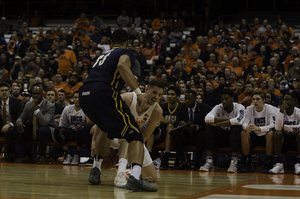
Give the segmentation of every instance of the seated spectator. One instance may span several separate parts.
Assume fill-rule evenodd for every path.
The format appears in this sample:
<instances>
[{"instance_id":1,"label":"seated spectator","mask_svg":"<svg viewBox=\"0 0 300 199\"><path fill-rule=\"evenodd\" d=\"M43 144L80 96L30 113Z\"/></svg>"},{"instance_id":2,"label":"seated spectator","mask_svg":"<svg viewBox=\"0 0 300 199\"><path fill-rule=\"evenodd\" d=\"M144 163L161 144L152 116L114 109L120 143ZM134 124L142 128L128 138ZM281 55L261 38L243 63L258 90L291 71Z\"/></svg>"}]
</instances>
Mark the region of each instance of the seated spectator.
<instances>
[{"instance_id":1,"label":"seated spectator","mask_svg":"<svg viewBox=\"0 0 300 199\"><path fill-rule=\"evenodd\" d=\"M77 90L73 95L74 104L67 107L63 110L61 118L59 123L59 127L55 131L55 136L57 140L63 149L65 153L65 157L62 165L78 165L80 162L80 154L84 141L88 148L90 153L91 146L91 136L89 132L92 126L91 124L87 124L87 120L86 116L82 110L79 103L79 93ZM77 141L77 149L76 153L72 156L68 146L68 141Z\"/></svg>"},{"instance_id":2,"label":"seated spectator","mask_svg":"<svg viewBox=\"0 0 300 199\"><path fill-rule=\"evenodd\" d=\"M31 95L32 97L31 92L31 91L27 89L25 89L21 92L21 96L22 106L24 108L26 103L31 100Z\"/></svg>"},{"instance_id":3,"label":"seated spectator","mask_svg":"<svg viewBox=\"0 0 300 199\"><path fill-rule=\"evenodd\" d=\"M103 36L101 40L100 45L99 43L97 47L101 49L102 49L102 53L106 53L109 49L110 51L110 47L108 41L108 37L104 36Z\"/></svg>"},{"instance_id":4,"label":"seated spectator","mask_svg":"<svg viewBox=\"0 0 300 199\"><path fill-rule=\"evenodd\" d=\"M266 99L265 103L269 105L274 106L275 104L275 99L276 101L275 94L268 92L266 94Z\"/></svg>"},{"instance_id":5,"label":"seated spectator","mask_svg":"<svg viewBox=\"0 0 300 199\"><path fill-rule=\"evenodd\" d=\"M122 14L118 16L117 21L117 23L124 27L128 27L129 25L130 20L128 14L127 16L126 10L122 10Z\"/></svg>"},{"instance_id":6,"label":"seated spectator","mask_svg":"<svg viewBox=\"0 0 300 199\"><path fill-rule=\"evenodd\" d=\"M112 37L111 29L110 26L108 26L105 22L103 25L103 29L100 29L100 33L103 37L106 36L109 41Z\"/></svg>"},{"instance_id":7,"label":"seated spectator","mask_svg":"<svg viewBox=\"0 0 300 199\"><path fill-rule=\"evenodd\" d=\"M83 28L86 26L86 22L88 19L87 17L86 19L85 13L81 13L81 14L80 18L77 18L75 22L76 25L77 23L78 27Z\"/></svg>"},{"instance_id":8,"label":"seated spectator","mask_svg":"<svg viewBox=\"0 0 300 199\"><path fill-rule=\"evenodd\" d=\"M50 55L49 60L50 61L46 62L45 70L44 68L45 72L45 77L50 78L57 73L58 69L58 63L55 59L55 57L51 56Z\"/></svg>"},{"instance_id":9,"label":"seated spectator","mask_svg":"<svg viewBox=\"0 0 300 199\"><path fill-rule=\"evenodd\" d=\"M11 96L16 98L21 99L20 92L21 89L19 85L17 85L13 87L12 90Z\"/></svg>"},{"instance_id":10,"label":"seated spectator","mask_svg":"<svg viewBox=\"0 0 300 199\"><path fill-rule=\"evenodd\" d=\"M25 67L24 71L24 75L29 78L33 78L36 77L40 69L39 67L35 65L35 60L29 60L28 66Z\"/></svg>"},{"instance_id":11,"label":"seated spectator","mask_svg":"<svg viewBox=\"0 0 300 199\"><path fill-rule=\"evenodd\" d=\"M93 13L93 17L92 24L99 29L102 29L103 27L103 20L99 17L97 13Z\"/></svg>"},{"instance_id":12,"label":"seated spectator","mask_svg":"<svg viewBox=\"0 0 300 199\"><path fill-rule=\"evenodd\" d=\"M0 125L1 129L0 133L0 137L5 137L5 140L7 145L6 150L8 157L7 163L8 162L14 162L16 158L15 153L15 147L13 131L16 131L16 127L15 129L17 119L18 119L21 114L23 109L21 100L15 98L11 96L9 96L9 92L10 88L8 84L4 83L1 83L0 86L1 109L0 117Z\"/></svg>"},{"instance_id":13,"label":"seated spectator","mask_svg":"<svg viewBox=\"0 0 300 199\"><path fill-rule=\"evenodd\" d=\"M300 60L297 56L294 60L294 62L293 67L289 68L288 72L286 77L289 82L291 82L294 78L299 79L300 79Z\"/></svg>"},{"instance_id":14,"label":"seated spectator","mask_svg":"<svg viewBox=\"0 0 300 199\"><path fill-rule=\"evenodd\" d=\"M180 162L175 169L183 169L181 170L187 169L188 165L187 160L184 156L183 150L183 146L195 145L197 149L196 150L196 162L195 169L198 170L200 166L200 161L204 148L204 140L205 124L204 117L209 113L211 109L208 105L196 102L196 91L188 90L185 95L185 101L186 103L179 107L176 116L176 121L174 126L181 126L190 122L193 123L185 129L181 131L175 132L171 135L172 144L176 151L176 156L180 161ZM199 112L200 108L202 111Z\"/></svg>"},{"instance_id":15,"label":"seated spectator","mask_svg":"<svg viewBox=\"0 0 300 199\"><path fill-rule=\"evenodd\" d=\"M174 29L169 35L170 43L175 43L176 47L175 48L175 54L178 54L181 48L182 42L182 37L183 33L179 31L179 28L178 27L174 27Z\"/></svg>"},{"instance_id":16,"label":"seated spectator","mask_svg":"<svg viewBox=\"0 0 300 199\"><path fill-rule=\"evenodd\" d=\"M185 45L181 48L185 49L185 53L184 58L188 60L190 60L192 56L192 51L197 51L198 49L198 47L192 43L192 38L190 37L188 37L186 41L186 45Z\"/></svg>"},{"instance_id":17,"label":"seated spectator","mask_svg":"<svg viewBox=\"0 0 300 199\"><path fill-rule=\"evenodd\" d=\"M22 62L21 57L17 56L15 56L15 61L13 65L10 69L10 75L12 76L12 80L16 80L18 76L19 71L24 71L24 68Z\"/></svg>"},{"instance_id":18,"label":"seated spectator","mask_svg":"<svg viewBox=\"0 0 300 199\"><path fill-rule=\"evenodd\" d=\"M17 141L21 147L21 151L25 154L24 158L19 161L22 163L33 163L34 161L31 152L31 147L27 146L29 141L39 141L39 157L37 163L40 164L46 164L45 154L48 142L54 142L54 129L56 125L54 118L54 114L55 108L53 104L47 100L43 98L43 92L42 88L40 84L36 84L32 86L33 101L27 102L22 113L16 123L17 131L14 132L14 136Z\"/></svg>"},{"instance_id":19,"label":"seated spectator","mask_svg":"<svg viewBox=\"0 0 300 199\"><path fill-rule=\"evenodd\" d=\"M249 81L245 83L245 89L244 93L240 94L238 97L238 103L244 105L245 107L246 108L251 105L252 101L252 94L254 89L254 85Z\"/></svg>"},{"instance_id":20,"label":"seated spectator","mask_svg":"<svg viewBox=\"0 0 300 199\"><path fill-rule=\"evenodd\" d=\"M79 90L79 86L80 87L84 84L81 82L79 82L79 77L78 73L74 72L72 72L69 76L69 83L68 83L64 86L61 88L66 91L66 101L69 103L73 103L72 98L73 98L73 94L74 92Z\"/></svg>"},{"instance_id":21,"label":"seated spectator","mask_svg":"<svg viewBox=\"0 0 300 199\"><path fill-rule=\"evenodd\" d=\"M218 92L217 94L214 90L214 86L212 82L210 81L209 80L206 84L206 93L204 97L205 97L205 99L206 105L207 103L210 107L214 107L217 103Z\"/></svg>"},{"instance_id":22,"label":"seated spectator","mask_svg":"<svg viewBox=\"0 0 300 199\"><path fill-rule=\"evenodd\" d=\"M230 35L235 37L235 41L239 43L242 41L240 40L244 38L244 36L241 32L240 30L239 32L233 23L231 26L231 32L229 32Z\"/></svg>"},{"instance_id":23,"label":"seated spectator","mask_svg":"<svg viewBox=\"0 0 300 199\"><path fill-rule=\"evenodd\" d=\"M153 30L159 30L163 27L167 25L167 22L165 18L165 14L166 13L162 12L160 13L160 17L154 19L152 23L152 26Z\"/></svg>"},{"instance_id":24,"label":"seated spectator","mask_svg":"<svg viewBox=\"0 0 300 199\"><path fill-rule=\"evenodd\" d=\"M200 167L200 171L205 172L213 171L213 157L212 159L213 151L214 147L221 147L230 146L232 155L231 162L227 172L232 173L236 173L238 168L237 167L238 160L237 159L239 149L240 141L239 143L240 137L241 126L244 122L245 108L241 105L233 102L233 91L228 89L224 89L221 93L221 99L222 103L216 106L206 115L205 120L207 124L205 131L205 137L206 159L206 163L204 166Z\"/></svg>"},{"instance_id":25,"label":"seated spectator","mask_svg":"<svg viewBox=\"0 0 300 199\"><path fill-rule=\"evenodd\" d=\"M238 77L242 76L243 70L243 68L239 66L239 59L237 57L233 57L232 60L232 65L228 66L231 70L231 72L235 72L237 77Z\"/></svg>"},{"instance_id":26,"label":"seated spectator","mask_svg":"<svg viewBox=\"0 0 300 199\"><path fill-rule=\"evenodd\" d=\"M157 55L156 54L155 50L154 49L151 45L151 42L150 41L146 41L146 46L143 50L143 54L146 58L146 60L151 60L153 56Z\"/></svg>"},{"instance_id":27,"label":"seated spectator","mask_svg":"<svg viewBox=\"0 0 300 199\"><path fill-rule=\"evenodd\" d=\"M66 96L66 91L62 89L61 88L58 92L58 99L56 103L63 107L64 109L65 107L70 105L66 100L65 102Z\"/></svg>"},{"instance_id":28,"label":"seated spectator","mask_svg":"<svg viewBox=\"0 0 300 199\"><path fill-rule=\"evenodd\" d=\"M245 69L248 69L250 60L253 59L258 66L260 70L261 68L262 70L263 65L263 61L262 60L257 54L257 50L253 48L252 50L251 57L247 58L247 60L245 62Z\"/></svg>"},{"instance_id":29,"label":"seated spectator","mask_svg":"<svg viewBox=\"0 0 300 199\"><path fill-rule=\"evenodd\" d=\"M266 96L264 92L260 91L255 91L252 95L254 105L250 106L246 109L245 120L244 124L242 125L243 129L241 133L241 142L243 157L244 166L240 171L244 173L252 172L250 149L250 145L252 147L261 146L266 148L266 164L265 162L263 173L269 173L269 171L272 167L272 163L273 159L272 157L273 153L273 132L271 129L275 127L275 119L278 109L270 105L265 104Z\"/></svg>"},{"instance_id":30,"label":"seated spectator","mask_svg":"<svg viewBox=\"0 0 300 199\"><path fill-rule=\"evenodd\" d=\"M68 72L70 70L77 65L77 59L75 54L72 50L68 50L65 45L60 45L59 48L59 50L61 54L58 61L58 65L59 73L61 73L64 80L67 78Z\"/></svg>"}]
</instances>

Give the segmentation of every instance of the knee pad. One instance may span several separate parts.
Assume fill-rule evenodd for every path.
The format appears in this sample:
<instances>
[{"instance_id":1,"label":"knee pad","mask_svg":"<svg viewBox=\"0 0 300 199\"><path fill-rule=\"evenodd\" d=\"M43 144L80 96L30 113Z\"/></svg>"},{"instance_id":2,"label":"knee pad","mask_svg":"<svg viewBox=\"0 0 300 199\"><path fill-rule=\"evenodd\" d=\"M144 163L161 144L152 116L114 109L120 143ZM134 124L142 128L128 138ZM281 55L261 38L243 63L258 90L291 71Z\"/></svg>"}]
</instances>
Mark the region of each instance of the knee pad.
<instances>
[{"instance_id":1,"label":"knee pad","mask_svg":"<svg viewBox=\"0 0 300 199\"><path fill-rule=\"evenodd\" d=\"M141 133L136 131L136 130L130 127L129 127L124 137L129 144L132 141L141 141L139 142L144 143L143 137Z\"/></svg>"}]
</instances>

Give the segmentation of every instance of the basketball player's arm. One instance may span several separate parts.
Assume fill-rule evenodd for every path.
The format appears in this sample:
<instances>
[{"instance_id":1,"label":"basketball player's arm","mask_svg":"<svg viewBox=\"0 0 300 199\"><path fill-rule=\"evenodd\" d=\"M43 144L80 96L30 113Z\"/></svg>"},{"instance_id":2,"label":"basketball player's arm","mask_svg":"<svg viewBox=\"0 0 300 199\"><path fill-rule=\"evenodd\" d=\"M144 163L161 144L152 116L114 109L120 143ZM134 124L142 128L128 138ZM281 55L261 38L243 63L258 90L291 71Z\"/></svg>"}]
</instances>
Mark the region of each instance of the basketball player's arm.
<instances>
[{"instance_id":1,"label":"basketball player's arm","mask_svg":"<svg viewBox=\"0 0 300 199\"><path fill-rule=\"evenodd\" d=\"M93 123L86 115L86 118L87 124L93 124Z\"/></svg>"},{"instance_id":2,"label":"basketball player's arm","mask_svg":"<svg viewBox=\"0 0 300 199\"><path fill-rule=\"evenodd\" d=\"M219 117L217 116L219 112L220 113L222 111L220 107L219 106L215 106L206 116L205 119L205 123L210 124L212 124L222 122L227 122L232 118Z\"/></svg>"},{"instance_id":3,"label":"basketball player's arm","mask_svg":"<svg viewBox=\"0 0 300 199\"><path fill-rule=\"evenodd\" d=\"M131 63L130 59L128 55L122 55L119 59L119 61L117 67L119 71L122 78L129 87L134 91L138 88L138 84L131 70Z\"/></svg>"},{"instance_id":4,"label":"basketball player's arm","mask_svg":"<svg viewBox=\"0 0 300 199\"><path fill-rule=\"evenodd\" d=\"M130 107L133 99L133 93L132 92L129 92L121 94L121 97L124 102L125 102L128 107Z\"/></svg>"},{"instance_id":5,"label":"basketball player's arm","mask_svg":"<svg viewBox=\"0 0 300 199\"><path fill-rule=\"evenodd\" d=\"M142 135L144 139L144 142L148 141L147 140L153 132L155 129L158 123L159 123L162 116L163 111L162 110L160 106L160 105L157 104L153 111L146 127L142 132Z\"/></svg>"}]
</instances>

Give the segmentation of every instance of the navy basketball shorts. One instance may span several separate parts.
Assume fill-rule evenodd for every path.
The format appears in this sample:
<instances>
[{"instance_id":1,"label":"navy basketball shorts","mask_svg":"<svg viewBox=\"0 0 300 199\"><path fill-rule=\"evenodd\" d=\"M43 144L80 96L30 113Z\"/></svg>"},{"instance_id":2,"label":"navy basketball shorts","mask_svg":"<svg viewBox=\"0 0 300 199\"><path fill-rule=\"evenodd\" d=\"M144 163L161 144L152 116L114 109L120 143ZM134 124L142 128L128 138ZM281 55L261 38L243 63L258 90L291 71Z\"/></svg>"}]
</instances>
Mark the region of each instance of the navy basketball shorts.
<instances>
[{"instance_id":1,"label":"navy basketball shorts","mask_svg":"<svg viewBox=\"0 0 300 199\"><path fill-rule=\"evenodd\" d=\"M143 143L143 138L140 132L139 126L135 121L134 117L131 113L129 108L122 99L120 95L117 91L112 89L110 85L105 83L99 82L90 82L84 84L79 90L79 95L80 105L82 109L87 116L93 123L97 124L99 128L103 131L108 133L107 137L111 139L116 138L126 138L127 141L135 140L139 140Z\"/></svg>"}]
</instances>

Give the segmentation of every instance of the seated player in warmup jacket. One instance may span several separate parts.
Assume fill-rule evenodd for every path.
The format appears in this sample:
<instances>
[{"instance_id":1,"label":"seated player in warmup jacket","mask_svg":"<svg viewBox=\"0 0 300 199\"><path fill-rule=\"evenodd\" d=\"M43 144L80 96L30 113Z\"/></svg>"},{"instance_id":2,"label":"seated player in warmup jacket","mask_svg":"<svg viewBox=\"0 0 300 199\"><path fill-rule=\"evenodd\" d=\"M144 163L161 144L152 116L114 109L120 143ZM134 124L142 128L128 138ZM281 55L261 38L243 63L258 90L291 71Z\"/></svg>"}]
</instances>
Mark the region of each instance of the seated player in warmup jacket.
<instances>
[{"instance_id":1,"label":"seated player in warmup jacket","mask_svg":"<svg viewBox=\"0 0 300 199\"><path fill-rule=\"evenodd\" d=\"M122 99L130 109L130 110L139 126L145 142L150 136L155 129L159 122L162 116L162 110L160 106L157 102L161 97L163 93L164 83L160 80L155 79L150 82L148 86L148 90L146 94L137 95L133 92L125 93L121 95ZM131 152L128 149L128 142L124 139L116 139L116 138L111 141L110 147L114 149L119 149L119 163L118 172L115 177L114 184L117 187L125 187L127 182L126 177L126 169L128 156L127 154ZM157 181L157 178L154 166L152 163L152 160L148 151L144 144L144 157L143 164L142 175L149 180L153 181ZM92 148L93 152L95 145L100 144L96 141L98 136L102 136L103 132L95 125L92 129L92 133L94 133Z\"/></svg>"},{"instance_id":2,"label":"seated player in warmup jacket","mask_svg":"<svg viewBox=\"0 0 300 199\"><path fill-rule=\"evenodd\" d=\"M250 147L261 146L266 148L266 161L263 172L265 173L269 173L269 171L272 167L273 132L275 125L275 117L278 112L278 108L267 104L265 104L266 94L262 91L255 91L252 95L253 105L247 107L246 112L245 121L243 125L242 124L243 130L241 133L241 141L243 157L244 167L239 172L245 173L252 172L251 163Z\"/></svg>"},{"instance_id":3,"label":"seated player in warmup jacket","mask_svg":"<svg viewBox=\"0 0 300 199\"><path fill-rule=\"evenodd\" d=\"M239 149L240 142L240 138L241 126L243 124L245 117L245 108L242 104L234 103L233 91L229 89L223 89L221 92L221 101L222 103L216 106L206 115L205 120L207 124L205 131L205 137L206 159L206 163L204 166L200 167L200 171L204 172L213 171L214 169L212 155L214 147L225 147L230 146L232 154L232 159L229 167L227 172L232 173L237 173L237 157Z\"/></svg>"},{"instance_id":4,"label":"seated player in warmup jacket","mask_svg":"<svg viewBox=\"0 0 300 199\"><path fill-rule=\"evenodd\" d=\"M280 107L280 111L276 114L275 129L273 140L274 146L273 146L275 158L275 166L268 172L271 173L276 174L280 173L284 173L284 168L281 156L281 151L288 151L290 150L297 151L297 155L294 167L296 175L300 175L300 109L295 107L295 105L297 102L297 98L294 94L288 93L283 96L283 103Z\"/></svg>"}]
</instances>

